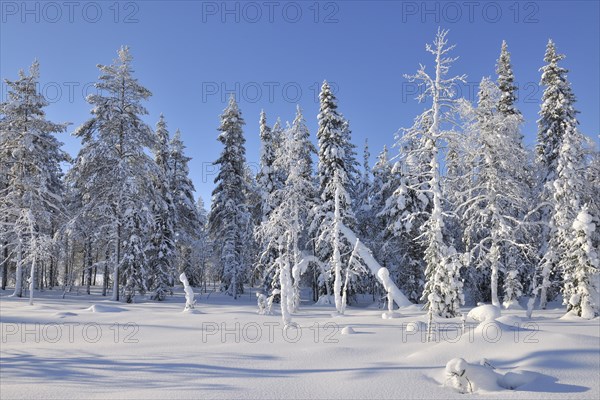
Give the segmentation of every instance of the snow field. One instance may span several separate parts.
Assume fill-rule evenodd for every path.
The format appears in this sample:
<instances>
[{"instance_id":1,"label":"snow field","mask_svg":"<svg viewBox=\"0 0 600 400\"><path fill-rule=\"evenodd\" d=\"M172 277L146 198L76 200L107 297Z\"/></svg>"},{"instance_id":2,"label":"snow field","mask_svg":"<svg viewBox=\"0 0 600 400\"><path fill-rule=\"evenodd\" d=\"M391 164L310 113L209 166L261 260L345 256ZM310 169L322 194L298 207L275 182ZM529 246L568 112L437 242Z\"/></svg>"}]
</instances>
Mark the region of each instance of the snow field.
<instances>
[{"instance_id":1,"label":"snow field","mask_svg":"<svg viewBox=\"0 0 600 400\"><path fill-rule=\"evenodd\" d=\"M246 293L236 301L222 294L196 294L198 314L181 313L186 302L182 288L164 303L149 302L129 304L106 301L100 296L67 295L66 300L45 291L36 306L29 306L26 299L7 298L8 291L1 293L0 302L2 335L0 379L3 398L103 398L110 397L179 399L192 398L382 398L464 398L447 372L466 370L465 375L472 383L472 395L522 399L595 398L600 392L598 383L600 326L598 319L563 318L564 308L535 311L533 320L524 318L524 311L507 310L498 319L480 322L458 318L434 320L433 341L426 343L427 317L417 306L395 310L397 318L381 319L381 310L375 307L348 307L343 318L332 318L333 307L302 304L292 323L284 327L277 306L273 315L258 315L254 293ZM454 359L463 359L462 369L455 365Z\"/></svg>"}]
</instances>

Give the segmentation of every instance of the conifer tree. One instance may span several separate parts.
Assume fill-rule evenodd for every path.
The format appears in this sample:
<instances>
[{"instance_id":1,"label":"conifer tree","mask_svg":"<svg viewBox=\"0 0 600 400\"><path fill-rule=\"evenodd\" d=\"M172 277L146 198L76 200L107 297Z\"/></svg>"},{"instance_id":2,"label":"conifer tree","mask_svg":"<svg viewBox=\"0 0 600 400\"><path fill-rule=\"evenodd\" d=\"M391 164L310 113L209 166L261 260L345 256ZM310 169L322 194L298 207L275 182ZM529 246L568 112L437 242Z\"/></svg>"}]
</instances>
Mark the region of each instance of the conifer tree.
<instances>
[{"instance_id":1,"label":"conifer tree","mask_svg":"<svg viewBox=\"0 0 600 400\"><path fill-rule=\"evenodd\" d=\"M209 225L211 238L216 247L214 254L221 278L222 291L236 298L243 293L243 285L246 279L248 268L244 254L247 244L245 240L253 230L251 218L247 202L247 190L245 144L243 132L244 121L235 99L232 95L226 108L221 116L221 126L217 129L221 132L217 139L224 145L223 153L214 163L220 166L220 170L215 180L216 187L213 191L213 199L209 219Z\"/></svg>"},{"instance_id":2,"label":"conifer tree","mask_svg":"<svg viewBox=\"0 0 600 400\"><path fill-rule=\"evenodd\" d=\"M132 57L127 47L122 47L118 52L118 57L112 65L98 65L101 74L95 86L99 91L88 96L87 100L93 107L91 111L92 117L73 133L83 141L75 165L69 172L69 180L82 199L82 210L74 217L93 220L99 231L109 239L109 260L113 273L113 300L118 301L122 287L128 301L132 300L135 290L146 291L145 284L140 277L140 268L144 267L144 249L140 249L141 243L147 243L152 219L151 203L154 196L153 181L147 177L157 175L156 165L146 152L154 146L155 137L150 127L140 118L148 113L141 103L152 95L150 91L143 87L133 75ZM119 281L122 274L125 286Z\"/></svg>"},{"instance_id":3,"label":"conifer tree","mask_svg":"<svg viewBox=\"0 0 600 400\"><path fill-rule=\"evenodd\" d=\"M49 104L42 94L38 92L39 72L39 63L34 61L27 76L24 71L19 71L19 78L14 81L6 80L8 91L7 101L0 103L0 154L2 178L0 178L0 213L3 227L0 231L0 240L3 244L4 264L8 262L7 255L14 254L16 269L14 296L21 297L23 293L23 280L24 268L30 267L30 303L33 303L33 290L37 286L34 280L38 274L36 269L42 262L50 260L53 241L53 228L66 217L63 201L64 189L61 179L62 175L60 163L70 159L61 149L62 145L53 134L65 131L67 124L54 123L46 119L44 109ZM6 286L7 272L3 278L3 286Z\"/></svg>"}]
</instances>

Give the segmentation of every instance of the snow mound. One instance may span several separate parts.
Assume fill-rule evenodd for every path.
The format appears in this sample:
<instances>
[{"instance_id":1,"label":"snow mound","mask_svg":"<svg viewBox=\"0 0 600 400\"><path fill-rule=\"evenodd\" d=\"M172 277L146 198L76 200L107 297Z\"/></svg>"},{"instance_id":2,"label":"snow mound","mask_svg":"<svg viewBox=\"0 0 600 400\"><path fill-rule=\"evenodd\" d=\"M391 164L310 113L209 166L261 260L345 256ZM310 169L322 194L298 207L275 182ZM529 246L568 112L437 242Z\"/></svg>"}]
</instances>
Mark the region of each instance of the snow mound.
<instances>
[{"instance_id":1,"label":"snow mound","mask_svg":"<svg viewBox=\"0 0 600 400\"><path fill-rule=\"evenodd\" d=\"M540 375L530 371L512 371L505 374L498 372L494 368L486 359L482 360L479 364L469 363L462 358L454 358L447 363L445 370L446 379L444 385L453 389L460 393L488 392L496 392L504 390L514 390L535 380Z\"/></svg>"},{"instance_id":2,"label":"snow mound","mask_svg":"<svg viewBox=\"0 0 600 400\"><path fill-rule=\"evenodd\" d=\"M514 300L512 301L504 302L503 305L504 309L509 310L524 310L524 308L520 305L518 301Z\"/></svg>"},{"instance_id":3,"label":"snow mound","mask_svg":"<svg viewBox=\"0 0 600 400\"><path fill-rule=\"evenodd\" d=\"M501 316L501 309L493 305L487 305L481 305L472 309L468 314L468 317L480 322L487 321L491 321L495 320Z\"/></svg>"},{"instance_id":4,"label":"snow mound","mask_svg":"<svg viewBox=\"0 0 600 400\"><path fill-rule=\"evenodd\" d=\"M344 318L348 317L348 315L337 312L335 312L331 314L331 317L334 318Z\"/></svg>"},{"instance_id":5,"label":"snow mound","mask_svg":"<svg viewBox=\"0 0 600 400\"><path fill-rule=\"evenodd\" d=\"M394 312L384 312L381 317L383 318L381 319L391 319L400 318L401 316L401 314Z\"/></svg>"},{"instance_id":6,"label":"snow mound","mask_svg":"<svg viewBox=\"0 0 600 400\"><path fill-rule=\"evenodd\" d=\"M427 330L427 326L428 325L423 322L419 321L414 321L416 322L411 322L405 325L405 328L406 332L426 332Z\"/></svg>"},{"instance_id":7,"label":"snow mound","mask_svg":"<svg viewBox=\"0 0 600 400\"><path fill-rule=\"evenodd\" d=\"M332 296L323 295L319 297L319 298L315 304L316 305L331 305L335 304L334 300L333 300Z\"/></svg>"},{"instance_id":8,"label":"snow mound","mask_svg":"<svg viewBox=\"0 0 600 400\"><path fill-rule=\"evenodd\" d=\"M356 332L353 328L352 326L346 326L341 330L341 334L343 335L347 335L356 334Z\"/></svg>"},{"instance_id":9,"label":"snow mound","mask_svg":"<svg viewBox=\"0 0 600 400\"><path fill-rule=\"evenodd\" d=\"M496 318L496 321L508 326L520 326L522 325L527 322L523 320L523 318L517 316L511 315L506 315Z\"/></svg>"},{"instance_id":10,"label":"snow mound","mask_svg":"<svg viewBox=\"0 0 600 400\"><path fill-rule=\"evenodd\" d=\"M59 312L53 315L57 316L55 317L62 318L75 316L79 315L78 314L71 312Z\"/></svg>"},{"instance_id":11,"label":"snow mound","mask_svg":"<svg viewBox=\"0 0 600 400\"><path fill-rule=\"evenodd\" d=\"M126 311L126 309L120 307L103 305L99 304L95 304L85 310L88 311L98 313L114 313Z\"/></svg>"},{"instance_id":12,"label":"snow mound","mask_svg":"<svg viewBox=\"0 0 600 400\"><path fill-rule=\"evenodd\" d=\"M498 379L498 384L505 389L514 390L520 387L532 382L537 378L538 374L530 371L518 371L514 372L508 372L503 376Z\"/></svg>"}]
</instances>

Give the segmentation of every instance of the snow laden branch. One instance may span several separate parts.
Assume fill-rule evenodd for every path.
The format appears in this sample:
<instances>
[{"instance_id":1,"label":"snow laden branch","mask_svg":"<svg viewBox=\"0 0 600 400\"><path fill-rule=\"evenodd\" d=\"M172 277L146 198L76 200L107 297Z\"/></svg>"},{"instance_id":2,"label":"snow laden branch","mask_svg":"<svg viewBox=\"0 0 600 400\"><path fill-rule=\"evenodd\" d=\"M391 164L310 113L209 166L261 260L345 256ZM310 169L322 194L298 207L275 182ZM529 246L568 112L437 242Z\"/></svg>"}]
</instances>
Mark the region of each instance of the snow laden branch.
<instances>
[{"instance_id":1,"label":"snow laden branch","mask_svg":"<svg viewBox=\"0 0 600 400\"><path fill-rule=\"evenodd\" d=\"M368 269L377 279L383 286L387 292L391 293L394 301L399 307L405 307L413 304L395 284L390 277L387 268L381 266L373 256L371 250L357 238L354 232L342 223L340 223L339 228L342 235L350 242L355 244L355 251Z\"/></svg>"}]
</instances>

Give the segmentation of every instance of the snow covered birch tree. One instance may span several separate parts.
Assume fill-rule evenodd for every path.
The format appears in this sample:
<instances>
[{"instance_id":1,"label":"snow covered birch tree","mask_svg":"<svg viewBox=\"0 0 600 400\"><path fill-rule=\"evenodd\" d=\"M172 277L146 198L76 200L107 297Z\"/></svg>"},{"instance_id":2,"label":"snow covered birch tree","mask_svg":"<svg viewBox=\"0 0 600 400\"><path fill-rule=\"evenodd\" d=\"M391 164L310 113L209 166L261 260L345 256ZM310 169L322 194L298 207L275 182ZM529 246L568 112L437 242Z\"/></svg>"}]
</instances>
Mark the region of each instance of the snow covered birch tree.
<instances>
[{"instance_id":1,"label":"snow covered birch tree","mask_svg":"<svg viewBox=\"0 0 600 400\"><path fill-rule=\"evenodd\" d=\"M420 81L424 90L417 100L422 101L428 98L432 100L431 108L418 117L415 127L423 126L423 119L431 119L427 130L423 132L419 129L410 129L405 132L408 138L414 137L417 141L423 135L422 143L432 156L429 161L428 184L432 202L431 214L424 228L423 237L425 241L426 281L422 299L426 301L426 306L431 314L443 317L454 317L460 314L460 305L464 302L460 277L460 258L454 247L448 244L445 235L445 221L446 215L442 203L441 172L439 163L440 149L450 131L444 130L443 123L448 121L456 110L455 90L457 83L466 81L464 75L451 77L447 77L451 64L457 59L448 55L456 46L448 46L447 37L448 31L439 29L432 44L426 44L426 50L435 57L435 72L433 76L427 73L423 64L416 74L405 76L410 81Z\"/></svg>"}]
</instances>

